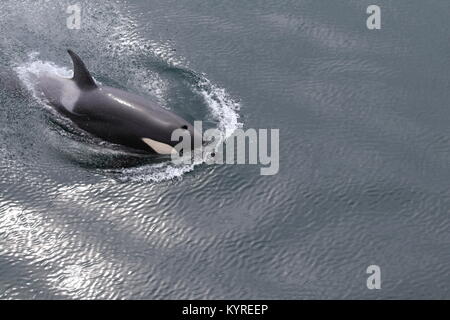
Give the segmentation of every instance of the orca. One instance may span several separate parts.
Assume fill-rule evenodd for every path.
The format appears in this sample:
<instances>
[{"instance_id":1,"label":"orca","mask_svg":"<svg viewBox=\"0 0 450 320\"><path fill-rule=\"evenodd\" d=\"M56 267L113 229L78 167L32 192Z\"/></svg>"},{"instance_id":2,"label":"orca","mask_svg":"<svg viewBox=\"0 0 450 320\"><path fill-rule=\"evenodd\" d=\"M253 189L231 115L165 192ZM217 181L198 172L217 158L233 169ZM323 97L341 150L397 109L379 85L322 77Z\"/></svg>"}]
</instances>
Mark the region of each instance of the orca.
<instances>
[{"instance_id":1,"label":"orca","mask_svg":"<svg viewBox=\"0 0 450 320\"><path fill-rule=\"evenodd\" d=\"M73 78L64 78L55 74L47 73L40 74L37 79L37 86L39 94L52 106L59 112L67 117L80 128L104 140L131 148L140 152L167 155L178 153L174 147L180 142L171 140L172 132L177 129L187 130L192 140L201 141L200 133L196 132L190 123L174 113L160 106L156 99L151 97L144 97L112 87L100 85L96 83L80 57L71 50L67 50L73 62Z\"/></svg>"}]
</instances>

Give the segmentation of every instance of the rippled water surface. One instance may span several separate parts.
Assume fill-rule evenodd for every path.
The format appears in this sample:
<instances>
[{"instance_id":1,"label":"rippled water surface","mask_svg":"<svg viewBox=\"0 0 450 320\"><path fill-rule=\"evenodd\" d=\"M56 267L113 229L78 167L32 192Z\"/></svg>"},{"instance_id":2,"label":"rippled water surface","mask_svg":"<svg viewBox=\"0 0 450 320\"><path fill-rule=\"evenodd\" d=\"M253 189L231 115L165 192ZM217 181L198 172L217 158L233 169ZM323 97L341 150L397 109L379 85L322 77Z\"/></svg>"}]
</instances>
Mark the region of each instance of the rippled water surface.
<instances>
[{"instance_id":1,"label":"rippled water surface","mask_svg":"<svg viewBox=\"0 0 450 320\"><path fill-rule=\"evenodd\" d=\"M450 298L449 286L450 262L450 21L450 3L443 1L377 1L382 9L382 30L370 31L366 28L366 7L374 1L287 1L174 1L78 1L83 11L80 31L66 28L68 1L0 1L0 235L0 299L36 298L53 299L70 298L251 299L386 298ZM44 70L70 77L72 65L65 49L70 48L81 55L98 82L156 98L165 107L190 120L203 120L205 128L219 128L224 140L235 128L280 128L280 172L274 176L261 176L258 165L207 165L200 160L192 165L173 165L165 159L145 158L104 142L81 131L34 96L33 77ZM382 271L382 290L367 290L366 267L376 263Z\"/></svg>"}]
</instances>

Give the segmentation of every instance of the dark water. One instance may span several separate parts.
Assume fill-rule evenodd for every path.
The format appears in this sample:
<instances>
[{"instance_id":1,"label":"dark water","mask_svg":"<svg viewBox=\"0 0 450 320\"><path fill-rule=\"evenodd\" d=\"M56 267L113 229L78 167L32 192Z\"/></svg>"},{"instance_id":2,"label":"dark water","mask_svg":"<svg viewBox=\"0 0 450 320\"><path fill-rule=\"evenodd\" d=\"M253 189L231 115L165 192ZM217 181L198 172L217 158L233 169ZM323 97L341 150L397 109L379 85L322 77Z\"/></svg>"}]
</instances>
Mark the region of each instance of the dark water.
<instances>
[{"instance_id":1,"label":"dark water","mask_svg":"<svg viewBox=\"0 0 450 320\"><path fill-rule=\"evenodd\" d=\"M354 298L449 298L450 248L450 63L450 3L446 1L376 1L382 10L382 30L370 31L366 28L366 8L374 1L308 1L304 0L262 1L78 1L83 9L81 30L69 30L66 26L68 1L2 1L0 10L0 298L182 298L337 299ZM83 57L98 81L138 93L155 95L163 105L191 120L199 119L225 133L236 128L280 128L280 172L275 176L261 176L259 165L174 166L164 161L139 159L80 132L32 96L29 75L43 69L70 75L71 63L65 51L69 46ZM373 263L381 268L382 290L368 290L366 268Z\"/></svg>"}]
</instances>

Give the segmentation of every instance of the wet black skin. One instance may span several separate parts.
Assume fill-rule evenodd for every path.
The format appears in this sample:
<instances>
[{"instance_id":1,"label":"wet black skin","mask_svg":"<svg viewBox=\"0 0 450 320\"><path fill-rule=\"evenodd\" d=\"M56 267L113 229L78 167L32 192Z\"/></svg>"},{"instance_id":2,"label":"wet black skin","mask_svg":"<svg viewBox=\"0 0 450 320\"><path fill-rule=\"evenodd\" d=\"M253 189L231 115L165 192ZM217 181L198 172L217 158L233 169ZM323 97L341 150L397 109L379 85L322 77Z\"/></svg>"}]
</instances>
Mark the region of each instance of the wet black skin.
<instances>
[{"instance_id":1,"label":"wet black skin","mask_svg":"<svg viewBox=\"0 0 450 320\"><path fill-rule=\"evenodd\" d=\"M143 138L149 138L169 145L174 146L179 142L171 140L171 135L173 131L180 128L189 130L192 137L194 130L192 125L177 115L159 106L149 98L146 98L117 89L109 87L100 87L96 89L83 91L78 101L75 106L73 113L66 112L67 116L82 129L91 133L107 141L127 146L136 149L153 153L153 150L140 139Z\"/></svg>"}]
</instances>

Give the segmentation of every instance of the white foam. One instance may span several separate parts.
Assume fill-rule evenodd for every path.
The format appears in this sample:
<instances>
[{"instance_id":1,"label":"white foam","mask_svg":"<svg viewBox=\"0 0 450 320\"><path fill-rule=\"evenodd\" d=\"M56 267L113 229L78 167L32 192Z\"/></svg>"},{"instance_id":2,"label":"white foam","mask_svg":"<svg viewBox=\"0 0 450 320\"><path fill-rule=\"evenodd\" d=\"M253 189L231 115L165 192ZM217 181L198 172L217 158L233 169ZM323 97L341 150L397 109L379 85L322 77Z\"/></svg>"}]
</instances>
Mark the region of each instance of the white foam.
<instances>
[{"instance_id":1,"label":"white foam","mask_svg":"<svg viewBox=\"0 0 450 320\"><path fill-rule=\"evenodd\" d=\"M39 52L33 52L28 55L29 60L22 64L14 68L19 78L24 84L29 91L34 95L34 97L40 101L38 92L36 90L35 86L36 80L40 75L44 74L48 74L55 75L65 78L71 78L73 75L73 71L63 67L58 66L50 61L44 61L37 59Z\"/></svg>"},{"instance_id":2,"label":"white foam","mask_svg":"<svg viewBox=\"0 0 450 320\"><path fill-rule=\"evenodd\" d=\"M206 78L202 78L200 85L201 88L198 92L204 99L213 116L214 119L218 121L218 129L224 134L223 137L225 139L232 135L234 131L243 126L239 121L239 116L238 112L240 109L240 104L232 99L223 88L220 88L214 85Z\"/></svg>"}]
</instances>

